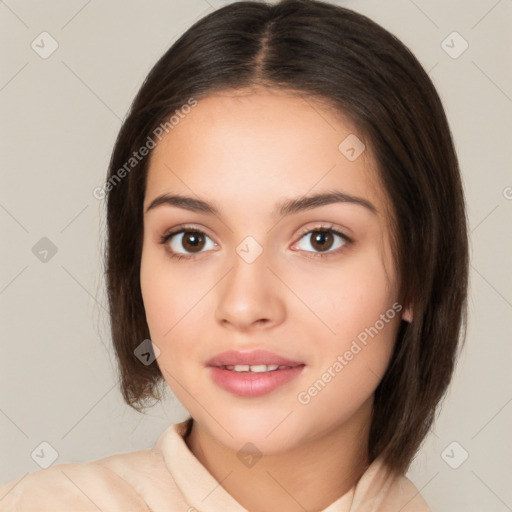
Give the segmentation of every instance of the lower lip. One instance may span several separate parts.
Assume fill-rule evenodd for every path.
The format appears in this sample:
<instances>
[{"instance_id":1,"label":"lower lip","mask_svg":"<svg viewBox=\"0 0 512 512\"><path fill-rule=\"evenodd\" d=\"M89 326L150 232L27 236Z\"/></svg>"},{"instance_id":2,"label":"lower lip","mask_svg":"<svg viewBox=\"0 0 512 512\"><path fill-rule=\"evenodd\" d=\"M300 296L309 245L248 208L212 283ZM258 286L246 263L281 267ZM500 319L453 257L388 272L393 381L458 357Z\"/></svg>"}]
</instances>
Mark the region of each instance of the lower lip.
<instances>
[{"instance_id":1,"label":"lower lip","mask_svg":"<svg viewBox=\"0 0 512 512\"><path fill-rule=\"evenodd\" d=\"M209 367L212 378L216 384L225 390L239 396L250 397L256 397L264 395L287 383L299 375L306 365L300 365L291 368L259 373L243 373L216 367Z\"/></svg>"}]
</instances>

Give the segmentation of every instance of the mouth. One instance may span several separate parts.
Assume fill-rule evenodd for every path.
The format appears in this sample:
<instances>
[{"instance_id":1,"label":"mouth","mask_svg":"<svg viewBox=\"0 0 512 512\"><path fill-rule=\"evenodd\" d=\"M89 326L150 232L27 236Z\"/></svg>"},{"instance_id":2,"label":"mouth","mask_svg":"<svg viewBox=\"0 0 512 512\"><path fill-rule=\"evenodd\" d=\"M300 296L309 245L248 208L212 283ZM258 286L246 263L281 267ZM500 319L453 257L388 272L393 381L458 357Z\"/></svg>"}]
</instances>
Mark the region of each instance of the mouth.
<instances>
[{"instance_id":1,"label":"mouth","mask_svg":"<svg viewBox=\"0 0 512 512\"><path fill-rule=\"evenodd\" d=\"M291 360L270 352L265 351L241 352L229 351L221 354L209 360L206 365L212 379L215 384L224 390L237 396L248 397L256 397L265 395L288 383L301 374L305 367L305 363Z\"/></svg>"}]
</instances>

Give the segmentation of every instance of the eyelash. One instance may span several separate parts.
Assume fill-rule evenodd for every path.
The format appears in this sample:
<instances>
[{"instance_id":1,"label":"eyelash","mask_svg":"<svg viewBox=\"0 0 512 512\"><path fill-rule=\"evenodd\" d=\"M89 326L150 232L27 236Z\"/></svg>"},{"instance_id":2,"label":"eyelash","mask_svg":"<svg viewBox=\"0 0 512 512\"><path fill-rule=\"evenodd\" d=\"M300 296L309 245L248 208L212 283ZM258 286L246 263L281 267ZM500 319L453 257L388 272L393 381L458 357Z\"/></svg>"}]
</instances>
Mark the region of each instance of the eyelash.
<instances>
[{"instance_id":1,"label":"eyelash","mask_svg":"<svg viewBox=\"0 0 512 512\"><path fill-rule=\"evenodd\" d=\"M312 228L306 230L300 234L299 239L302 239L307 234L314 232L329 233L337 235L343 239L344 243L341 247L333 251L329 251L324 253L313 253L310 251L304 251L311 254L307 257L324 259L339 254L348 245L353 243L353 240L338 230L334 229L333 225L328 226L319 226ZM185 225L178 228L161 236L159 243L163 245L167 244L170 239L175 235L183 233L197 233L208 236L205 232L194 227ZM170 257L179 260L183 259L190 260L194 260L203 253L185 255L171 251L167 245L166 249Z\"/></svg>"}]
</instances>

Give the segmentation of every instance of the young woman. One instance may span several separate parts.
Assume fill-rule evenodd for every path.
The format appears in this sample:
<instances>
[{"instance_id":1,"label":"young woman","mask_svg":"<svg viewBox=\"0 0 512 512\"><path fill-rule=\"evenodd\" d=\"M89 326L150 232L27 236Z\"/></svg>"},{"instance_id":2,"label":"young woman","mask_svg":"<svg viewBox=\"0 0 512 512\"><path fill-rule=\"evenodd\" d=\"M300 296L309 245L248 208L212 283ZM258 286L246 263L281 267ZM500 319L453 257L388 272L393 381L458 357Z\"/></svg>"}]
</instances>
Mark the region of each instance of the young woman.
<instances>
[{"instance_id":1,"label":"young woman","mask_svg":"<svg viewBox=\"0 0 512 512\"><path fill-rule=\"evenodd\" d=\"M153 449L121 454L81 464L60 464L19 478L0 488L1 510L224 511L422 512L431 510L405 473L430 427L451 378L464 319L468 268L464 201L457 159L442 104L427 74L406 47L378 24L350 10L314 0L285 0L274 5L257 2L235 2L197 21L153 67L136 97L116 141L103 193L108 199L106 270L113 338L126 402L139 411L161 397L161 385L168 385L190 414L189 420L168 427Z\"/></svg>"}]
</instances>

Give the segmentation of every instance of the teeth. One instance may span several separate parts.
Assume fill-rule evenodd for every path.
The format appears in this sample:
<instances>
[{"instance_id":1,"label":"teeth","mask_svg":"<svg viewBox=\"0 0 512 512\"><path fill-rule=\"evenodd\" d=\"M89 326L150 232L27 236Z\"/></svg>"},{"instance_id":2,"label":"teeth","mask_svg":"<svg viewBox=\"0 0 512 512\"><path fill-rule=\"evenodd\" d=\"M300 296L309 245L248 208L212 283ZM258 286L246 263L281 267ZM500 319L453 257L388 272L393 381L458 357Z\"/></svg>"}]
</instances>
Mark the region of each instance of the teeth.
<instances>
[{"instance_id":1,"label":"teeth","mask_svg":"<svg viewBox=\"0 0 512 512\"><path fill-rule=\"evenodd\" d=\"M232 371L241 372L249 372L260 373L272 371L289 368L288 366L268 365L227 365L222 367Z\"/></svg>"}]
</instances>

